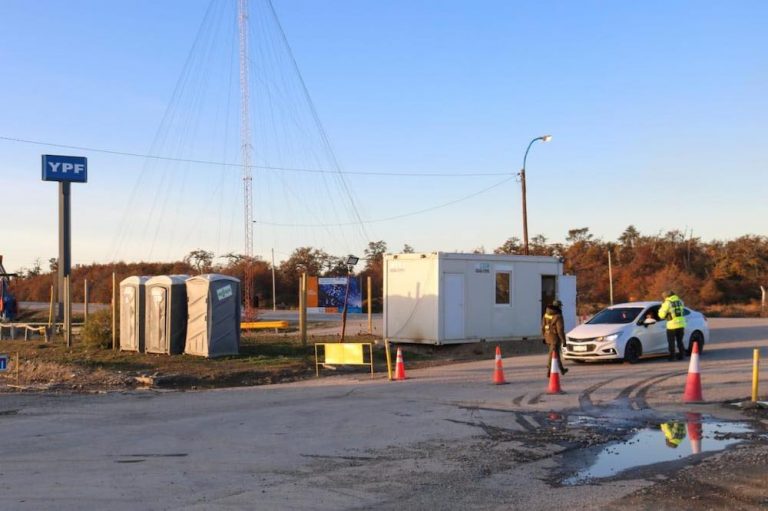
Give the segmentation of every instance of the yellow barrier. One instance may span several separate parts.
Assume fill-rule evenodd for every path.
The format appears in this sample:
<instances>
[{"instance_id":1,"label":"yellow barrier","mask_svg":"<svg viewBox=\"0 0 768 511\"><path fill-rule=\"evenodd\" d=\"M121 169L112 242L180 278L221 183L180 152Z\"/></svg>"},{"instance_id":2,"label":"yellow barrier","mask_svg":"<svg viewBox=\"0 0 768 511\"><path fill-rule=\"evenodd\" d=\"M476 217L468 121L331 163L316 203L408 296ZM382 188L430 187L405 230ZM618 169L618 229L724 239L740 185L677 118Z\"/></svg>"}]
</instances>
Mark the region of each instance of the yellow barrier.
<instances>
[{"instance_id":1,"label":"yellow barrier","mask_svg":"<svg viewBox=\"0 0 768 511\"><path fill-rule=\"evenodd\" d=\"M241 330L247 330L270 329L288 329L288 321L260 321L258 322L241 322Z\"/></svg>"},{"instance_id":2,"label":"yellow barrier","mask_svg":"<svg viewBox=\"0 0 768 511\"><path fill-rule=\"evenodd\" d=\"M347 365L366 365L370 366L372 379L374 372L372 348L372 343L317 343L315 346L315 356L316 374L319 378L319 369L320 365L330 364ZM323 362L319 361L318 345L323 347ZM365 361L365 352L364 347L368 346L368 362Z\"/></svg>"}]
</instances>

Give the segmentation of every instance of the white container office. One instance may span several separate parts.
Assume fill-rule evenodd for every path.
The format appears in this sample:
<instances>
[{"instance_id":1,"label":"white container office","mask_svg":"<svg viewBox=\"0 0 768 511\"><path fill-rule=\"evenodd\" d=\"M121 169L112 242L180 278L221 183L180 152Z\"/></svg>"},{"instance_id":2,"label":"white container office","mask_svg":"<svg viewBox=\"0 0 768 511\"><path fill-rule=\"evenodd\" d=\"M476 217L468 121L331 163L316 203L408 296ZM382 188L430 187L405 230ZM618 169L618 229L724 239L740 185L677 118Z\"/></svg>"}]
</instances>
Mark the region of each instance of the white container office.
<instances>
[{"instance_id":1,"label":"white container office","mask_svg":"<svg viewBox=\"0 0 768 511\"><path fill-rule=\"evenodd\" d=\"M190 277L186 275L166 275L153 277L145 282L146 303L145 340L147 353L174 354L179 354L183 352L186 335L187 315L187 301L185 281Z\"/></svg>"},{"instance_id":2,"label":"white container office","mask_svg":"<svg viewBox=\"0 0 768 511\"><path fill-rule=\"evenodd\" d=\"M145 348L145 284L149 277L145 276L132 276L120 281L120 351L128 351L143 352Z\"/></svg>"},{"instance_id":3,"label":"white container office","mask_svg":"<svg viewBox=\"0 0 768 511\"><path fill-rule=\"evenodd\" d=\"M188 319L184 353L192 355L213 357L239 354L240 340L241 300L240 281L233 277L217 274L205 274L192 277L186 281L188 304Z\"/></svg>"},{"instance_id":4,"label":"white container office","mask_svg":"<svg viewBox=\"0 0 768 511\"><path fill-rule=\"evenodd\" d=\"M531 256L447 253L388 254L384 256L383 280L384 304L383 324L385 337L391 341L430 344L445 344L520 339L540 337L540 325L545 306L557 298L562 301L566 331L576 326L576 277L563 274L563 266L560 258L544 256Z\"/></svg>"}]
</instances>

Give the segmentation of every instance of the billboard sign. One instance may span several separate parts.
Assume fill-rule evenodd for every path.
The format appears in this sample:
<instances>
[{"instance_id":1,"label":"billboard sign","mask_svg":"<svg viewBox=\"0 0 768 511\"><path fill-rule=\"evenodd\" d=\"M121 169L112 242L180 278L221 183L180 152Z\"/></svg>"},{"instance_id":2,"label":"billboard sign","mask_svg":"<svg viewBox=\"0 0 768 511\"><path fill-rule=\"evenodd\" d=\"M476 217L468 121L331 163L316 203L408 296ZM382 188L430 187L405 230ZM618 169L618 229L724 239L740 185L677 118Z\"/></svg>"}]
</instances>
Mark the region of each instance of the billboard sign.
<instances>
[{"instance_id":1,"label":"billboard sign","mask_svg":"<svg viewBox=\"0 0 768 511\"><path fill-rule=\"evenodd\" d=\"M347 284L347 277L316 277L309 279L308 286L309 301L308 306L313 309L322 310L326 312L343 312L344 300ZM362 289L360 277L351 277L349 280L349 293L347 301L347 311L351 313L362 313Z\"/></svg>"},{"instance_id":2,"label":"billboard sign","mask_svg":"<svg viewBox=\"0 0 768 511\"><path fill-rule=\"evenodd\" d=\"M83 183L87 182L87 157L52 155L42 155L42 180L47 181L72 182Z\"/></svg>"}]
</instances>

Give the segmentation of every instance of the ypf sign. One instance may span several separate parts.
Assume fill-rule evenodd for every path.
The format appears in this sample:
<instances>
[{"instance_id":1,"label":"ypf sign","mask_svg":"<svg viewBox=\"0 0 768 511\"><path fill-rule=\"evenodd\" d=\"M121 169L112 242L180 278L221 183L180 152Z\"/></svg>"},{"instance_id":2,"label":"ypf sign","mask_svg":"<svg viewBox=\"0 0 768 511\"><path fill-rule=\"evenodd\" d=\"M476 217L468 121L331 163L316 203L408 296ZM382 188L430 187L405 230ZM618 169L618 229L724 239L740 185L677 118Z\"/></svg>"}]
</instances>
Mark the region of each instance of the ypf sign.
<instances>
[{"instance_id":1,"label":"ypf sign","mask_svg":"<svg viewBox=\"0 0 768 511\"><path fill-rule=\"evenodd\" d=\"M87 158L78 156L42 155L42 180L59 182L59 246L57 300L57 319L63 319L65 339L67 347L71 347L71 299L69 287L69 279L71 272L71 216L70 211L71 183L87 183Z\"/></svg>"},{"instance_id":2,"label":"ypf sign","mask_svg":"<svg viewBox=\"0 0 768 511\"><path fill-rule=\"evenodd\" d=\"M42 155L42 180L47 181L72 182L83 183L87 182L87 157L51 155Z\"/></svg>"}]
</instances>

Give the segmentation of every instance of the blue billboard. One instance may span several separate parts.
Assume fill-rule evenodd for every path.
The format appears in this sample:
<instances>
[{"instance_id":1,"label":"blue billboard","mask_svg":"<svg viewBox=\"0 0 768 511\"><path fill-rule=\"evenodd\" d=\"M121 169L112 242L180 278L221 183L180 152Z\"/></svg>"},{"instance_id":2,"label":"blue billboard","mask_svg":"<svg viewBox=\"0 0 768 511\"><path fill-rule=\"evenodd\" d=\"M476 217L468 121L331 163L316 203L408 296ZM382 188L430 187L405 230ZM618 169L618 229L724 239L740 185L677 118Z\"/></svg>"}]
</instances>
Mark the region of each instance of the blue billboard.
<instances>
[{"instance_id":1,"label":"blue billboard","mask_svg":"<svg viewBox=\"0 0 768 511\"><path fill-rule=\"evenodd\" d=\"M337 277L333 278L318 278L318 306L325 308L337 308L338 312L342 312L344 303L344 298L346 293L347 281L347 277ZM351 313L362 313L362 296L361 281L359 277L351 277L349 280L349 293L347 301L347 311Z\"/></svg>"},{"instance_id":2,"label":"blue billboard","mask_svg":"<svg viewBox=\"0 0 768 511\"><path fill-rule=\"evenodd\" d=\"M42 180L47 181L72 182L87 183L87 157L52 155L42 155Z\"/></svg>"}]
</instances>

